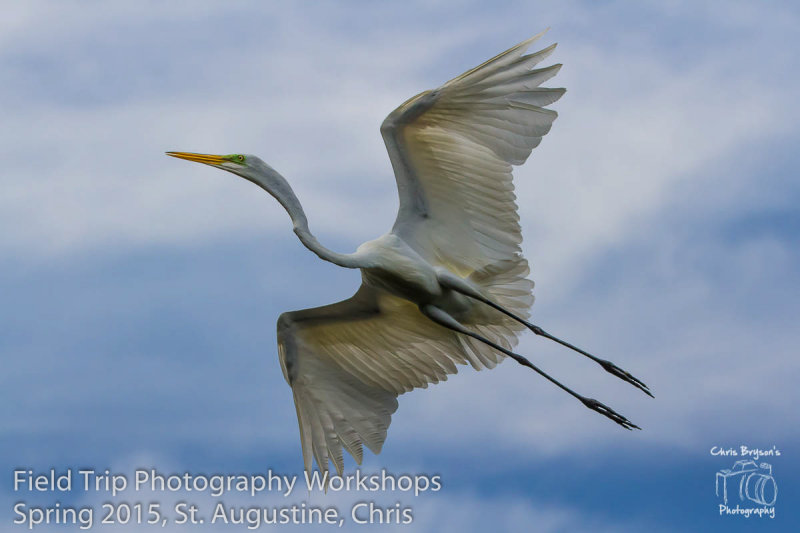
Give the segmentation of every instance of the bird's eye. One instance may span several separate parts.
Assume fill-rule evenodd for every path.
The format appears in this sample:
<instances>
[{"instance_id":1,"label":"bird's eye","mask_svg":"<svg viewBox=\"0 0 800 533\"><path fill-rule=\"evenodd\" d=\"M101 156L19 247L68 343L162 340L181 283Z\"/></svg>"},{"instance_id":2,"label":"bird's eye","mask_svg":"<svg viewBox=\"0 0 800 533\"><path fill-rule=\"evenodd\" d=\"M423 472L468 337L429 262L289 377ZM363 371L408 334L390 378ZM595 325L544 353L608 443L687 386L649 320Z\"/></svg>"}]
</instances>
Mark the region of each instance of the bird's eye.
<instances>
[{"instance_id":1,"label":"bird's eye","mask_svg":"<svg viewBox=\"0 0 800 533\"><path fill-rule=\"evenodd\" d=\"M238 155L238 160L241 161L239 162L244 161L244 156L242 155Z\"/></svg>"}]
</instances>

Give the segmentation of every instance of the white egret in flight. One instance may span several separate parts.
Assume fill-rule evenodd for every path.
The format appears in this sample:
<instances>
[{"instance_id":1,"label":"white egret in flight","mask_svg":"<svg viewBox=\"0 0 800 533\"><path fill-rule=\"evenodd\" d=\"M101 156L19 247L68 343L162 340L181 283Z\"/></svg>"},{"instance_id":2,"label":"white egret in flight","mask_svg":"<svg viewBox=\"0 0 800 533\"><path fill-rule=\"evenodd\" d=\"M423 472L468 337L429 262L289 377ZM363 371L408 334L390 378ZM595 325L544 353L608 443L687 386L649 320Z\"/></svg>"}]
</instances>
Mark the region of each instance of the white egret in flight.
<instances>
[{"instance_id":1,"label":"white egret in flight","mask_svg":"<svg viewBox=\"0 0 800 533\"><path fill-rule=\"evenodd\" d=\"M278 353L284 376L292 390L298 416L305 469L311 471L314 459L324 474L331 460L340 475L343 469L343 448L360 464L364 445L377 454L381 449L400 394L447 379L461 365L469 363L476 369L492 368L506 356L533 370L593 410L628 429L639 427L601 402L576 393L513 351L518 336L525 328L575 350L601 365L605 370L651 395L646 385L619 367L566 343L527 321L533 300L528 264L521 252L521 232L512 181L512 165L522 165L550 128L558 113L545 107L562 97L564 89L539 87L559 71L561 64L537 69L532 68L554 51L555 44L534 53L523 55L540 33L435 89L417 94L388 115L380 128L395 174L399 195L399 212L390 232L358 247L354 254L337 253L321 245L310 231L305 212L285 178L255 155L235 154L222 156L170 151L170 156L202 163L237 174L266 190L286 209L300 242L322 259L343 267L362 270L362 285L352 297L330 305L281 314L277 324Z\"/></svg>"}]
</instances>

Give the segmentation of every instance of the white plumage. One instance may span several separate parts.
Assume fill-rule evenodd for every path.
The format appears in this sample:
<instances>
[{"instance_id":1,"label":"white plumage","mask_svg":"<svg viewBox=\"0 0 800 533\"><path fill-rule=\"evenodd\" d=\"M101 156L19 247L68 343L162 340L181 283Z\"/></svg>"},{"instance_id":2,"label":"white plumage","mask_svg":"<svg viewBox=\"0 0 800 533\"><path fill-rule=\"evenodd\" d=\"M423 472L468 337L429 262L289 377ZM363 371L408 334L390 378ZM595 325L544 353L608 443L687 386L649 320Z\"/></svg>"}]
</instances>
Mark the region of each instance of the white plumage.
<instances>
[{"instance_id":1,"label":"white plumage","mask_svg":"<svg viewBox=\"0 0 800 533\"><path fill-rule=\"evenodd\" d=\"M522 164L549 130L557 113L540 107L556 101L565 89L539 89L539 85L556 74L561 65L530 70L554 50L554 45L529 56L522 55L541 33L435 89L415 96L392 112L380 127L395 171L400 197L399 213L391 233L404 241L427 262L471 279L499 304L525 317L533 301L527 263L520 253L521 234L512 178L512 165ZM363 285L353 298L328 307L283 314L278 327L279 348L287 380L292 383L286 365L287 345L295 341L297 376L293 386L307 470L311 467L311 450L322 470L330 459L341 474L343 445L360 464L362 442L375 453L380 452L399 394L440 381L457 372L457 365L469 363L477 369L494 367L503 355L490 347L433 323L409 300ZM462 323L510 349L517 343L516 334L526 327L490 309ZM363 425L360 432L353 424L356 419ZM348 386L338 386L347 378Z\"/></svg>"},{"instance_id":2,"label":"white plumage","mask_svg":"<svg viewBox=\"0 0 800 533\"><path fill-rule=\"evenodd\" d=\"M341 475L345 449L361 464L364 446L379 454L400 394L443 381L461 365L470 364L476 369L492 368L507 355L531 368L591 408L629 429L638 427L603 404L571 391L512 350L525 327L563 344L593 359L608 371L650 394L645 385L608 361L601 360L554 337L526 321L533 298L528 266L519 246L522 240L512 178L512 166L523 164L554 122L557 112L543 108L559 99L566 90L539 87L558 72L560 65L533 69L555 49L555 45L524 56L539 34L435 89L414 96L391 113L380 127L396 177L400 200L397 218L390 233L360 246L354 254L339 254L322 246L309 230L306 215L286 180L266 163L251 155L214 156L173 151L168 155L208 164L237 174L253 182L274 196L289 213L300 241L322 259L362 272L362 285L353 297L334 304L282 314L278 321L278 349L283 374L292 389L298 417L305 468L311 471L314 459L324 473L331 461Z\"/></svg>"}]
</instances>

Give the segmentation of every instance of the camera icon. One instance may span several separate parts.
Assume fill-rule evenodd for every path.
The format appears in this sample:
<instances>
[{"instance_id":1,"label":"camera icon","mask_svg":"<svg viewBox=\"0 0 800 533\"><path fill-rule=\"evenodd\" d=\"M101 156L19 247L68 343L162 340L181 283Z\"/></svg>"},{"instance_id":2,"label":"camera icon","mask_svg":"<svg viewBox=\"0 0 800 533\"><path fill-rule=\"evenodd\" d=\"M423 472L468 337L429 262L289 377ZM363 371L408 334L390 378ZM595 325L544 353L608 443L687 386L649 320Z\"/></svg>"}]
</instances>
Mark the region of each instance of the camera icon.
<instances>
[{"instance_id":1,"label":"camera icon","mask_svg":"<svg viewBox=\"0 0 800 533\"><path fill-rule=\"evenodd\" d=\"M776 483L772 475L772 465L768 463L762 463L758 466L754 460L737 460L731 469L723 469L716 473L716 494L719 498L721 492L725 504L728 504L728 494L738 489L740 502L748 500L761 505L771 506L775 503L778 491Z\"/></svg>"}]
</instances>

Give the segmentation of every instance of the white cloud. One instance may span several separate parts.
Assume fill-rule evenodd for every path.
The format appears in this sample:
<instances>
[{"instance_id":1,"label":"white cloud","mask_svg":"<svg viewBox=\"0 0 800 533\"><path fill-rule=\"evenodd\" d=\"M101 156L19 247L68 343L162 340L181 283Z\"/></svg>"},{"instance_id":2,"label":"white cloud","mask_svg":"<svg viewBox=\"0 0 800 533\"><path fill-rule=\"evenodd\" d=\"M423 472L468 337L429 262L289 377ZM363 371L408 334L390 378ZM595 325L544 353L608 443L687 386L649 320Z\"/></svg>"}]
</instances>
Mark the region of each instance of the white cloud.
<instances>
[{"instance_id":1,"label":"white cloud","mask_svg":"<svg viewBox=\"0 0 800 533\"><path fill-rule=\"evenodd\" d=\"M200 28L222 32L222 49L187 47L174 39L158 60L160 70L181 72L183 79L159 86L159 71L148 70L146 58L126 65L123 49L135 46L143 58L158 56L159 50L148 43L146 28L156 19L162 24L183 22L185 9L116 9L78 16L73 8L42 18L17 9L13 29L28 36L7 47L0 61L25 61L39 54L63 54L67 70L79 63L89 70L67 83L103 84L110 78L139 79L148 90L125 99L79 105L13 94L22 104L5 112L3 143L7 147L1 212L8 229L0 234L0 246L26 254L70 253L102 246L198 243L235 234L288 233L284 212L259 190L210 169L166 159L161 152L172 149L257 152L285 173L294 184L320 236L358 243L390 228L397 202L391 172L377 127L385 114L407 97L457 74L449 65L458 45L476 40L463 26L432 32L419 28L351 36L326 26L323 16L306 18L293 9L258 14L264 21L283 16L285 26L233 50L236 31L213 20L228 13L210 5L191 11L191 20ZM778 133L790 123L787 116L794 94L790 87L762 83L775 66L769 61L737 68L757 54L732 42L678 63L647 46L647 35L614 33L612 46L597 36L570 35L553 57L567 65L553 84L568 86L567 96L556 106L562 117L528 164L517 170L519 198L528 251L539 276L549 281L556 273L574 276L582 261L597 250L625 239L642 217L655 212L681 183L747 145ZM92 37L121 22L140 30L122 34L136 42L113 42L84 56ZM75 23L55 26L56 16ZM557 10L549 14L557 19L565 14ZM67 80L53 79L56 88Z\"/></svg>"},{"instance_id":2,"label":"white cloud","mask_svg":"<svg viewBox=\"0 0 800 533\"><path fill-rule=\"evenodd\" d=\"M390 41L325 36L331 30L288 24L286 29L242 49L218 51L212 48L184 49L179 55L167 49L158 62L161 69L179 71L188 79L159 88L159 71L148 70L146 61L125 62L125 47L140 47L142 56L156 56L160 51L148 43L150 16L129 21L142 31L133 33L137 42L111 42L107 48L90 48L92 37L119 20L101 16L82 19L71 34L56 30L50 35L43 35L45 45L30 38L6 52L4 61L33 61L40 54L62 53L64 66L53 73L70 79L52 79L49 83L100 91L103 100L76 105L35 95L8 94L22 104L6 112L3 142L8 147L2 213L16 228L0 234L0 244L27 253L76 252L97 246L195 242L234 233L262 231L264 225L284 233L288 223L277 205L251 186L205 169L166 159L162 152L172 149L257 152L288 174L307 204L314 227L337 227L336 233L376 236L364 228L364 219L373 219L393 210L396 200L387 158L377 130L383 116L416 89L412 79L431 48L438 49L454 32L439 33L396 49ZM132 81L141 76L147 92L120 99L102 92L102 85L115 76ZM50 26L25 17L30 32L47 32ZM368 173L380 174L382 197L372 198L373 180ZM362 218L340 216L356 202L362 204ZM183 12L167 10L160 20L181 20ZM215 28L213 17L202 19L194 12L200 27ZM386 84L390 73L405 85ZM318 40L302 40L307 33L317 34ZM235 39L235 28L228 28L228 39ZM299 15L290 11L284 14L291 20Z\"/></svg>"}]
</instances>

